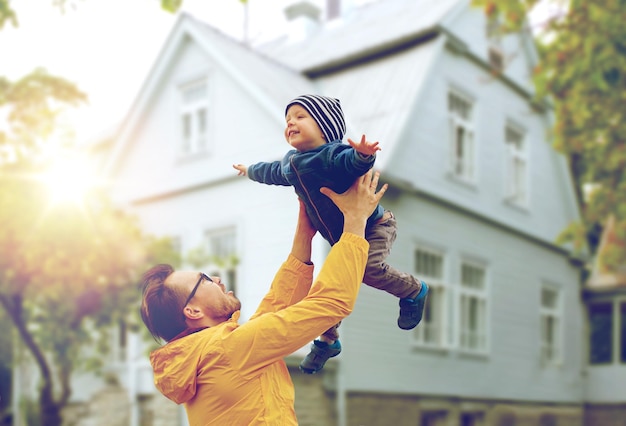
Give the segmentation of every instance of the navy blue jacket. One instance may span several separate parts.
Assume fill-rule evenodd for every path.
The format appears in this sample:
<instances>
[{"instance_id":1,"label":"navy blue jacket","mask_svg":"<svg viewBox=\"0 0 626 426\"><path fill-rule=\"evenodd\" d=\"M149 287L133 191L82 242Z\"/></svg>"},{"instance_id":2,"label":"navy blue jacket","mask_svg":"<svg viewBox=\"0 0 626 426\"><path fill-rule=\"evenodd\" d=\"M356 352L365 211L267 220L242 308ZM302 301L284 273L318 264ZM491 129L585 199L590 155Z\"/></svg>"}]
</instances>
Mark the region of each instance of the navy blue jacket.
<instances>
[{"instance_id":1,"label":"navy blue jacket","mask_svg":"<svg viewBox=\"0 0 626 426\"><path fill-rule=\"evenodd\" d=\"M327 187L338 193L343 193L352 185L357 177L361 176L374 166L375 155L365 157L357 153L352 147L338 140L326 144L313 150L302 152L291 150L285 155L281 161L256 163L248 167L247 174L250 179L262 183L272 185L293 186L296 193L306 206L306 210L312 224L331 245L338 241L343 231L343 215L331 200L319 191L321 187ZM383 216L384 210L379 204L368 219L368 226Z\"/></svg>"}]
</instances>

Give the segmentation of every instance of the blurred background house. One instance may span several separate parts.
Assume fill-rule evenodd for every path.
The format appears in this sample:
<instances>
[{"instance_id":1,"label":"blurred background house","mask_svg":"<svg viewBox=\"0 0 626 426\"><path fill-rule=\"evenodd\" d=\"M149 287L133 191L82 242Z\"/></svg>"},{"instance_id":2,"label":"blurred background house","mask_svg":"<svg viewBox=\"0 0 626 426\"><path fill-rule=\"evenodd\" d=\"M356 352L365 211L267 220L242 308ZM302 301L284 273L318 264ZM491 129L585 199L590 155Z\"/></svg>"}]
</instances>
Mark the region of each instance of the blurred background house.
<instances>
[{"instance_id":1,"label":"blurred background house","mask_svg":"<svg viewBox=\"0 0 626 426\"><path fill-rule=\"evenodd\" d=\"M329 0L324 7L307 1L294 2L286 10L290 30L284 37L258 45L237 41L189 15L181 14L120 128L98 146L103 171L111 181L114 200L138 215L147 232L174 237L182 254L201 246L212 257L233 261L204 264L203 272L222 276L242 301L244 322L252 314L289 249L297 213L296 196L290 188L263 186L237 176L232 164L277 160L289 149L283 138L285 104L302 93L319 93L341 99L351 139L363 134L382 143L376 166L390 187L382 203L398 218L399 234L388 262L427 281L432 288L425 318L414 331L397 329L397 299L363 285L355 311L340 327L344 351L315 376L303 375L297 367L307 348L287 358L296 388L296 409L301 425L373 426L586 425L625 425L626 410L626 296L624 280L585 280L582 261L570 248L554 244L556 236L580 215L566 161L552 149L549 136L553 118L548 103L535 100L531 74L538 59L531 33L503 34L466 0L379 0L355 8L348 2ZM120 325L105 381L88 376L79 380L73 406L65 412L70 425L186 425L184 411L155 391L146 351L149 343ZM329 246L316 236L314 259L321 266Z\"/></svg>"}]
</instances>

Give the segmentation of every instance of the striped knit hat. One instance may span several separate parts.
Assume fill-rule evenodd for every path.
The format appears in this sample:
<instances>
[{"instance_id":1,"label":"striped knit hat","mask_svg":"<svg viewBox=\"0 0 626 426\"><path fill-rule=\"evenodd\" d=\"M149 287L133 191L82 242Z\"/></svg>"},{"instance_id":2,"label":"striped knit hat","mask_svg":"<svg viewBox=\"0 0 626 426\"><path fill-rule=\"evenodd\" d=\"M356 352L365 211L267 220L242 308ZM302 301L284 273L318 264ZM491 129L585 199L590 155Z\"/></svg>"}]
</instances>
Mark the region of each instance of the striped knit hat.
<instances>
[{"instance_id":1,"label":"striped knit hat","mask_svg":"<svg viewBox=\"0 0 626 426\"><path fill-rule=\"evenodd\" d=\"M342 109L338 99L317 95L302 95L289 102L284 113L286 114L291 105L298 104L305 108L312 117L317 123L321 129L327 142L338 140L342 140L346 131L346 126Z\"/></svg>"}]
</instances>

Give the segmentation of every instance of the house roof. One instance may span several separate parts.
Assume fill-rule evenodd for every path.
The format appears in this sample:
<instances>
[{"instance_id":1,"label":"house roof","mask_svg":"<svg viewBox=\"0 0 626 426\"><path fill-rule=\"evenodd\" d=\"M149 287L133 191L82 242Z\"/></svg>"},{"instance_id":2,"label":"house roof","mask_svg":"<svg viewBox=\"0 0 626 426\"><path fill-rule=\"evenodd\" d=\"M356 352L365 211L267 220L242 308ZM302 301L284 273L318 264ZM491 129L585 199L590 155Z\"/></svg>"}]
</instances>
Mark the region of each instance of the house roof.
<instances>
[{"instance_id":1,"label":"house roof","mask_svg":"<svg viewBox=\"0 0 626 426\"><path fill-rule=\"evenodd\" d=\"M199 46L235 80L245 88L250 95L252 100L257 102L282 124L284 123L283 106L297 94L314 91L313 83L303 75L283 65L225 34L185 13L181 13L158 57L122 125L110 159L105 169L105 174L112 173L127 146L131 135L146 108L150 105L150 100L157 90L169 67L173 65L175 56L183 44L190 39Z\"/></svg>"},{"instance_id":2,"label":"house roof","mask_svg":"<svg viewBox=\"0 0 626 426\"><path fill-rule=\"evenodd\" d=\"M306 73L314 72L319 69L350 61L357 57L373 53L421 36L440 25L445 26L459 8L466 6L466 2L457 0L384 0L370 3L354 9L337 24L332 23L321 24L317 31L301 42L291 43L286 36L275 41L259 47L261 51L294 69Z\"/></svg>"},{"instance_id":3,"label":"house roof","mask_svg":"<svg viewBox=\"0 0 626 426\"><path fill-rule=\"evenodd\" d=\"M263 46L250 47L186 13L181 13L122 125L105 172L110 174L127 146L130 136L160 83L181 45L189 39L194 41L250 93L252 99L257 102L283 125L283 108L287 101L300 94L315 92L338 96L331 83L320 89L305 73L390 49L397 45L422 37L447 21L460 6L466 6L464 1L454 0L388 0L371 3L355 9L338 24L329 25L300 43L289 43L284 38ZM349 129L351 123L361 127L360 120L380 121L380 133L375 136L384 141L394 141L400 124L406 117L397 116L391 121L385 98L381 98L375 107L380 111L378 115L351 110L348 119ZM403 98L407 103L402 110L409 111L411 102L422 85L418 75L427 75L420 72L407 87L395 87L393 100L394 110L398 111L398 102ZM359 103L359 94L353 91L341 97L346 104L371 106L370 102ZM427 69L435 47L431 46L422 53L421 64ZM389 84L398 86L403 78L389 78Z\"/></svg>"}]
</instances>

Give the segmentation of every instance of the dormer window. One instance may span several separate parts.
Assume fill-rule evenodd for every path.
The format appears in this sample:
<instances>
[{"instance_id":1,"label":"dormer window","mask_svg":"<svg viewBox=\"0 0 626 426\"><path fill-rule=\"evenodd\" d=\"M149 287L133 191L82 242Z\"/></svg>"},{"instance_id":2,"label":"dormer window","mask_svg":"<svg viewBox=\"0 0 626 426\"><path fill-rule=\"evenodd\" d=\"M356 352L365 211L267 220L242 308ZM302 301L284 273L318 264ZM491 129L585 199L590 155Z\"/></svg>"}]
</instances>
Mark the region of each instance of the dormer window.
<instances>
[{"instance_id":1,"label":"dormer window","mask_svg":"<svg viewBox=\"0 0 626 426\"><path fill-rule=\"evenodd\" d=\"M209 101L207 80L203 79L181 86L180 89L180 150L181 155L189 155L208 151L208 133Z\"/></svg>"},{"instance_id":2,"label":"dormer window","mask_svg":"<svg viewBox=\"0 0 626 426\"><path fill-rule=\"evenodd\" d=\"M505 63L504 57L504 53L502 45L502 25L501 20L496 16L488 18L486 33L488 46L488 50L487 54L489 63L493 69L499 72L503 72Z\"/></svg>"}]
</instances>

